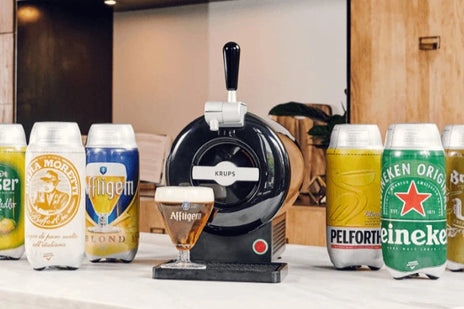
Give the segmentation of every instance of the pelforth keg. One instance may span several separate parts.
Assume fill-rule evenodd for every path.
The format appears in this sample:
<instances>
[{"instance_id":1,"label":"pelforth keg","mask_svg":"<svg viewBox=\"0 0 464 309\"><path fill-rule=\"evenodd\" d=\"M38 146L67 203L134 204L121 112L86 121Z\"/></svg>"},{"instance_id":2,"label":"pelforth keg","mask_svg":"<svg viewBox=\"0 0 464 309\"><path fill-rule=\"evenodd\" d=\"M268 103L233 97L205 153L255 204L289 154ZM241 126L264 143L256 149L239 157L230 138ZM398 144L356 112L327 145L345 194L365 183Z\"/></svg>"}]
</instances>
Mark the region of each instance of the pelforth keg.
<instances>
[{"instance_id":1,"label":"pelforth keg","mask_svg":"<svg viewBox=\"0 0 464 309\"><path fill-rule=\"evenodd\" d=\"M435 124L394 124L389 127L386 137L385 148L382 158L382 177L381 181L382 201L382 225L381 229L382 249L385 264L393 277L397 279L419 274L423 274L433 279L440 277L445 269L447 247L445 194L446 190L445 163L445 157L438 129Z\"/></svg>"},{"instance_id":2,"label":"pelforth keg","mask_svg":"<svg viewBox=\"0 0 464 309\"><path fill-rule=\"evenodd\" d=\"M344 124L334 126L327 152L327 247L330 258L335 267L339 269L352 268L359 266L366 265L376 270L383 266L380 237L380 172L381 158L383 146L379 130L376 125L360 124Z\"/></svg>"}]
</instances>

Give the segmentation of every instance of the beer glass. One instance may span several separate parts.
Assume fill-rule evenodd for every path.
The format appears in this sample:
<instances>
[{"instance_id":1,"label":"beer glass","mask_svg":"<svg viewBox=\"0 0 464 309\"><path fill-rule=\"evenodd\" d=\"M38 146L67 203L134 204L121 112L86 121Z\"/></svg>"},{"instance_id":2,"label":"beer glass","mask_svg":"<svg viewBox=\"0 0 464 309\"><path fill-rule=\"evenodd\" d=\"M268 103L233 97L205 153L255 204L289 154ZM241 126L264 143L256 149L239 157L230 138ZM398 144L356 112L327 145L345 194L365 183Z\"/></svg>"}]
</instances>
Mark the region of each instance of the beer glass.
<instances>
[{"instance_id":1,"label":"beer glass","mask_svg":"<svg viewBox=\"0 0 464 309\"><path fill-rule=\"evenodd\" d=\"M89 227L89 232L108 233L120 232L120 228L109 226L108 223L108 218L117 204L121 196L126 189L126 169L124 165L120 163L106 163L102 164L96 163L89 163L86 169L87 193L95 211L98 215L98 226Z\"/></svg>"},{"instance_id":2,"label":"beer glass","mask_svg":"<svg viewBox=\"0 0 464 309\"><path fill-rule=\"evenodd\" d=\"M195 244L209 217L212 211L214 202L214 196L212 188L200 187L186 187L180 186L178 187L160 187L156 189L155 197L155 201L165 223L166 228L171 240L178 250L178 256L176 261L174 262L161 265L161 268L188 269L207 269L205 265L190 262L190 250Z\"/></svg>"}]
</instances>

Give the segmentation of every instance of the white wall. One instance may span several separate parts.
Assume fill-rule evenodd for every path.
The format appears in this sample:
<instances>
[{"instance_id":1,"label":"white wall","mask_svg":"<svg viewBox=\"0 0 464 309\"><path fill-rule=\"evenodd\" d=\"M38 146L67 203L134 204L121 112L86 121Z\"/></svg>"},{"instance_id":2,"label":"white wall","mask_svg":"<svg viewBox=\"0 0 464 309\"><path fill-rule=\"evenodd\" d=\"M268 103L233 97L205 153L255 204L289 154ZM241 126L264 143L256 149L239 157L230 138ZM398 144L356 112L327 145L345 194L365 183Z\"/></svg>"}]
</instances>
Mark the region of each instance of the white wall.
<instances>
[{"instance_id":1,"label":"white wall","mask_svg":"<svg viewBox=\"0 0 464 309\"><path fill-rule=\"evenodd\" d=\"M203 112L203 106L208 93L208 5L200 5L152 10L148 10L114 14L113 81L113 122L132 123L136 132L157 133L169 134L173 139L183 127Z\"/></svg>"},{"instance_id":2,"label":"white wall","mask_svg":"<svg viewBox=\"0 0 464 309\"><path fill-rule=\"evenodd\" d=\"M337 112L343 112L340 102L345 102L347 45L346 40L346 0L340 0L240 0L236 1L210 3L209 16L209 99L224 98L225 88L221 49L223 44L229 40L235 40L242 48L238 91L238 99L247 103L249 110L264 117L273 106L292 100L305 103L321 103L333 105Z\"/></svg>"},{"instance_id":3,"label":"white wall","mask_svg":"<svg viewBox=\"0 0 464 309\"><path fill-rule=\"evenodd\" d=\"M236 41L242 48L238 93L238 99L247 103L250 111L264 117L274 105L292 100L302 102L332 104L335 112L342 112L339 102L345 102L346 74L346 0L236 0L199 5L134 12L116 13L114 19L114 71L113 122L131 122L136 131L166 133L173 137L189 122L202 113L204 100L225 100L226 95L222 57L222 46L228 41Z\"/></svg>"}]
</instances>

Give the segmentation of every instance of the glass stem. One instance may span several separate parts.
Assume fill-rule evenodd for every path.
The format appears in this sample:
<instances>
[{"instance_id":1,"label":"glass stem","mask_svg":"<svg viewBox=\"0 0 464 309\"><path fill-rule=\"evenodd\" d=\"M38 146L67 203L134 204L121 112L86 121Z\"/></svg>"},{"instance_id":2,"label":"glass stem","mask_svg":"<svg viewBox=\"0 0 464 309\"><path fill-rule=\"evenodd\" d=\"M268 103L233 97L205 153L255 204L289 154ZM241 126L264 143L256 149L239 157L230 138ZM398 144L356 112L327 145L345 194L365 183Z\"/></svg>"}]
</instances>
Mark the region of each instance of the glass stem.
<instances>
[{"instance_id":1,"label":"glass stem","mask_svg":"<svg viewBox=\"0 0 464 309\"><path fill-rule=\"evenodd\" d=\"M186 263L190 263L190 251L188 250L178 250L178 258L177 262Z\"/></svg>"}]
</instances>

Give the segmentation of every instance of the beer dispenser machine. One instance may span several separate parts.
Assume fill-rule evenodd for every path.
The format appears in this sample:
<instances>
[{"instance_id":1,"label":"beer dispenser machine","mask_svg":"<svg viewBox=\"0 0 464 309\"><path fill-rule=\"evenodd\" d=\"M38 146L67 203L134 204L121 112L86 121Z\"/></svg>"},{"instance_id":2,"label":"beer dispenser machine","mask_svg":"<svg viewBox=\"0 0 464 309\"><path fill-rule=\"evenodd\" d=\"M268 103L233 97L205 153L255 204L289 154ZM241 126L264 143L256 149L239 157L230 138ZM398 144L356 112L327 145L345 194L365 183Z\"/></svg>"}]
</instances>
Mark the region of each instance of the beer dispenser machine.
<instances>
[{"instance_id":1,"label":"beer dispenser machine","mask_svg":"<svg viewBox=\"0 0 464 309\"><path fill-rule=\"evenodd\" d=\"M285 246L285 215L277 215L284 203L293 204L298 194L289 194L289 187L300 189L302 177L297 185L292 184L291 163L285 145L294 144L292 140L282 133L283 127L269 120L264 120L247 112L247 105L236 98L240 52L240 46L233 42L228 42L223 49L226 83L228 94L228 102L206 102L204 115L191 122L178 136L173 143L166 165L166 185L181 186L207 186L213 188L215 196L214 210L198 241L191 251L192 261L201 261L207 264L207 270L183 270L163 269L156 265L153 269L153 277L161 279L179 279L233 281L279 282L287 272L287 264L274 262L283 251Z\"/></svg>"}]
</instances>

